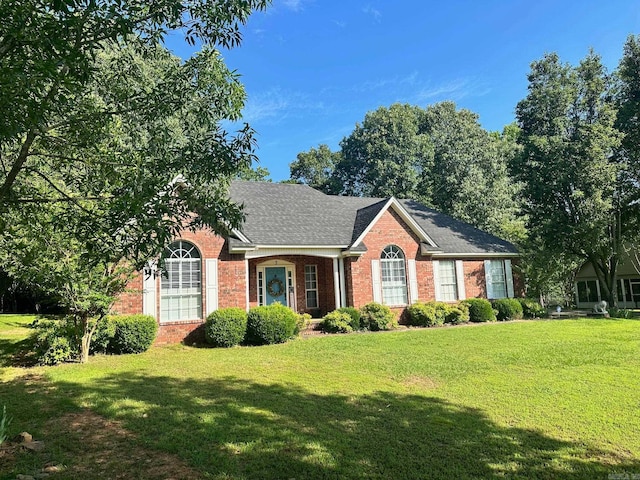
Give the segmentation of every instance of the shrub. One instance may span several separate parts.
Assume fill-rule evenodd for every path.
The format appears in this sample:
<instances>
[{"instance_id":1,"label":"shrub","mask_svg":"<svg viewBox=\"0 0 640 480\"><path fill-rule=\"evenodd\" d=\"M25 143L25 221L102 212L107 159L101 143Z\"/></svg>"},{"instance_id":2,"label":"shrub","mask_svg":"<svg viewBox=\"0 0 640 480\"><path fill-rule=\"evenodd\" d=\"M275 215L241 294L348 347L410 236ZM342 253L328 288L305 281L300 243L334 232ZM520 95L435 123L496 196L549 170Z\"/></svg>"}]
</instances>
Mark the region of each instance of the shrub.
<instances>
[{"instance_id":1,"label":"shrub","mask_svg":"<svg viewBox=\"0 0 640 480\"><path fill-rule=\"evenodd\" d=\"M532 299L524 298L519 298L518 300L522 306L524 318L539 318L544 317L548 314L543 306L537 301Z\"/></svg>"},{"instance_id":2,"label":"shrub","mask_svg":"<svg viewBox=\"0 0 640 480\"><path fill-rule=\"evenodd\" d=\"M112 343L116 330L116 325L108 315L100 320L92 337L90 348L90 354L112 352Z\"/></svg>"},{"instance_id":3,"label":"shrub","mask_svg":"<svg viewBox=\"0 0 640 480\"><path fill-rule=\"evenodd\" d=\"M444 316L442 308L436 308L436 302L420 303L418 302L408 307L407 311L409 318L409 324L415 326L420 326L429 327L444 324Z\"/></svg>"},{"instance_id":4,"label":"shrub","mask_svg":"<svg viewBox=\"0 0 640 480\"><path fill-rule=\"evenodd\" d=\"M111 321L115 323L115 333L110 346L116 354L141 353L149 349L153 342L157 332L158 326L155 319L151 316L147 315L121 315L111 317Z\"/></svg>"},{"instance_id":5,"label":"shrub","mask_svg":"<svg viewBox=\"0 0 640 480\"><path fill-rule=\"evenodd\" d=\"M500 299L496 299L492 301L492 306L497 312L497 321L506 321L520 319L523 317L523 309L521 303L517 299L511 298L504 298Z\"/></svg>"},{"instance_id":6,"label":"shrub","mask_svg":"<svg viewBox=\"0 0 640 480\"><path fill-rule=\"evenodd\" d=\"M206 341L216 347L231 347L239 344L245 338L247 327L247 312L241 308L235 307L225 308L214 311L207 317L204 329Z\"/></svg>"},{"instance_id":7,"label":"shrub","mask_svg":"<svg viewBox=\"0 0 640 480\"><path fill-rule=\"evenodd\" d=\"M354 330L351 325L352 317L347 313L340 312L339 310L335 310L324 317L320 325L321 330L327 333L350 333Z\"/></svg>"},{"instance_id":8,"label":"shrub","mask_svg":"<svg viewBox=\"0 0 640 480\"><path fill-rule=\"evenodd\" d=\"M289 308L278 303L276 303L266 306L254 307L249 311L247 321L247 333L245 339L247 343L255 345L282 343L293 337L296 329L296 313Z\"/></svg>"},{"instance_id":9,"label":"shrub","mask_svg":"<svg viewBox=\"0 0 640 480\"><path fill-rule=\"evenodd\" d=\"M397 327L397 323L395 318L389 307L375 302L364 305L360 310L360 324L362 329L374 331L385 330Z\"/></svg>"},{"instance_id":10,"label":"shrub","mask_svg":"<svg viewBox=\"0 0 640 480\"><path fill-rule=\"evenodd\" d=\"M59 363L71 360L78 356L79 336L78 331L72 318L68 317L53 319L40 317L35 320L32 325L35 331L32 337L34 348L38 362L43 365L55 365Z\"/></svg>"},{"instance_id":11,"label":"shrub","mask_svg":"<svg viewBox=\"0 0 640 480\"><path fill-rule=\"evenodd\" d=\"M628 309L624 309L615 307L610 307L608 310L612 318L628 319L633 318L633 311Z\"/></svg>"},{"instance_id":12,"label":"shrub","mask_svg":"<svg viewBox=\"0 0 640 480\"><path fill-rule=\"evenodd\" d=\"M296 313L296 325L294 331L294 336L298 335L304 330L308 328L311 323L311 315L307 313Z\"/></svg>"},{"instance_id":13,"label":"shrub","mask_svg":"<svg viewBox=\"0 0 640 480\"><path fill-rule=\"evenodd\" d=\"M466 303L461 302L453 305L448 305L448 308L445 319L445 323L452 324L456 325L468 322L470 318L469 307Z\"/></svg>"},{"instance_id":14,"label":"shrub","mask_svg":"<svg viewBox=\"0 0 640 480\"><path fill-rule=\"evenodd\" d=\"M361 315L359 310L353 307L342 307L336 310L341 313L345 313L349 315L351 319L349 323L353 330L356 331L361 329L360 320Z\"/></svg>"},{"instance_id":15,"label":"shrub","mask_svg":"<svg viewBox=\"0 0 640 480\"><path fill-rule=\"evenodd\" d=\"M471 298L463 301L462 303L467 305L469 309L470 322L491 322L496 321L496 313L493 309L490 302L488 300L479 298Z\"/></svg>"}]
</instances>

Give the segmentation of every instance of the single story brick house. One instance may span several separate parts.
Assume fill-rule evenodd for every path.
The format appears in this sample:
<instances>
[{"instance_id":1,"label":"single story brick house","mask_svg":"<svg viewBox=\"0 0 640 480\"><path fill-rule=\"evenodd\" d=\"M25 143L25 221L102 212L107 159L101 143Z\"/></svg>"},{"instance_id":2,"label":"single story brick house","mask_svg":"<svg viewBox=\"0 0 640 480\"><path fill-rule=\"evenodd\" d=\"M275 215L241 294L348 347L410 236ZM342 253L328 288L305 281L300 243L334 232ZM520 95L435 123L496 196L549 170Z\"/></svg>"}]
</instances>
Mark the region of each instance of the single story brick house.
<instances>
[{"instance_id":1,"label":"single story brick house","mask_svg":"<svg viewBox=\"0 0 640 480\"><path fill-rule=\"evenodd\" d=\"M498 298L515 296L511 261L519 256L512 244L411 200L334 196L326 195L305 185L234 181L230 188L230 199L243 205L246 219L242 227L225 238L206 230L185 233L166 248L164 273L152 266L132 281L132 293L124 294L113 307L119 313L142 313L153 315L159 322L158 343L180 341L199 326L210 312L225 307L247 308L279 302L317 317L342 306L360 307L371 301L387 304L399 315L405 307L419 300L455 301L472 297Z\"/></svg>"}]
</instances>

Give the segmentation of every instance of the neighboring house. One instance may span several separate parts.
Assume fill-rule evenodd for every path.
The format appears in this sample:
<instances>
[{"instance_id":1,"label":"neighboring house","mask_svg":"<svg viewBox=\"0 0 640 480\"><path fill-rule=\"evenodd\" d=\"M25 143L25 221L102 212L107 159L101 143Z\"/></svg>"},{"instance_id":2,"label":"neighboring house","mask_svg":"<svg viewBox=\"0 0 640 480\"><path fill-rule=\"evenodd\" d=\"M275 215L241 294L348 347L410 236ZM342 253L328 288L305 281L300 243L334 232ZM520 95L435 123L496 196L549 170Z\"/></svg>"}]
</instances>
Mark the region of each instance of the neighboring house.
<instances>
[{"instance_id":1,"label":"neighboring house","mask_svg":"<svg viewBox=\"0 0 640 480\"><path fill-rule=\"evenodd\" d=\"M617 275L618 279L617 298L619 308L640 308L640 273L631 259L624 255L618 267ZM594 305L602 300L608 300L601 295L600 284L597 278L595 271L591 263L587 262L581 268L577 274L575 280L574 289L577 308L585 308L592 309Z\"/></svg>"},{"instance_id":2,"label":"neighboring house","mask_svg":"<svg viewBox=\"0 0 640 480\"><path fill-rule=\"evenodd\" d=\"M341 306L360 307L372 301L388 304L398 315L411 303L430 300L455 301L472 297L498 298L515 296L511 261L519 255L512 244L410 200L330 196L303 185L234 181L230 189L230 198L244 206L246 220L240 229L224 239L207 230L185 233L165 250L165 265L162 274L153 267L132 282L132 289L144 293L123 295L113 308L120 313L146 313L157 318L160 326L158 342L180 341L198 326L209 313L219 308L235 306L243 308L280 302L300 312L307 312L319 317Z\"/></svg>"}]
</instances>

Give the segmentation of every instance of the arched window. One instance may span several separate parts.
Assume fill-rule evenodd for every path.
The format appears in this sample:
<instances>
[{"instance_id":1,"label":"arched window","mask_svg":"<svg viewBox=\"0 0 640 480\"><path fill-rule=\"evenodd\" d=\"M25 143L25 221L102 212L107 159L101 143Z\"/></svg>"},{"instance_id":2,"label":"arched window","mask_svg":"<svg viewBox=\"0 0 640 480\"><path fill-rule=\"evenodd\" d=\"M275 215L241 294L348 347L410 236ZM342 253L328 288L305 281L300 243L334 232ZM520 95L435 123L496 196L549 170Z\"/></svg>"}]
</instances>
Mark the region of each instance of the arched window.
<instances>
[{"instance_id":1,"label":"arched window","mask_svg":"<svg viewBox=\"0 0 640 480\"><path fill-rule=\"evenodd\" d=\"M161 298L160 321L165 322L184 320L202 319L202 264L200 254L194 245L185 241L178 241L169 245L164 252L164 269L161 281Z\"/></svg>"},{"instance_id":2,"label":"arched window","mask_svg":"<svg viewBox=\"0 0 640 480\"><path fill-rule=\"evenodd\" d=\"M394 245L390 245L385 247L381 254L381 270L382 292L383 303L387 305L404 305L408 304L407 284L405 262L405 257L403 251L398 247Z\"/></svg>"}]
</instances>

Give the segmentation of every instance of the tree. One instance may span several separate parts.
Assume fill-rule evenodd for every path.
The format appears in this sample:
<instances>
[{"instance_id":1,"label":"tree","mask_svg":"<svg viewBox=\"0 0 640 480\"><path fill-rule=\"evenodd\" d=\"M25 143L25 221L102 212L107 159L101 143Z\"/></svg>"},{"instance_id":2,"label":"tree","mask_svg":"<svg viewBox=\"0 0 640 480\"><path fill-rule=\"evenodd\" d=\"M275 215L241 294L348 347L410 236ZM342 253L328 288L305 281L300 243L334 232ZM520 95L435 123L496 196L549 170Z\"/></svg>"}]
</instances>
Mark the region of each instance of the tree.
<instances>
[{"instance_id":1,"label":"tree","mask_svg":"<svg viewBox=\"0 0 640 480\"><path fill-rule=\"evenodd\" d=\"M514 164L514 171L523 184L524 210L528 217L529 234L546 250L592 263L600 282L603 295L612 305L616 305L616 274L622 246L637 226L637 205L630 201L620 181L624 176L624 165L613 156L620 143L621 135L615 127L615 109L610 102L610 81L598 56L592 52L576 68L562 64L556 54L549 54L532 64L527 97L518 104L516 112L521 131L520 140L524 151Z\"/></svg>"},{"instance_id":2,"label":"tree","mask_svg":"<svg viewBox=\"0 0 640 480\"><path fill-rule=\"evenodd\" d=\"M297 155L297 159L290 164L290 179L310 186L321 191L328 194L339 193L340 189L332 180L332 175L335 170L336 165L340 162L341 156L340 152L332 152L327 145L323 144L316 148L312 148L307 152L302 152Z\"/></svg>"},{"instance_id":3,"label":"tree","mask_svg":"<svg viewBox=\"0 0 640 480\"><path fill-rule=\"evenodd\" d=\"M382 197L394 195L400 198L409 198L415 193L422 172L430 170L433 152L429 138L420 132L420 120L422 113L421 108L405 104L394 104L388 108L382 107L366 114L362 124L357 124L353 132L340 143L342 158L337 164L332 177L332 182L342 186L340 194Z\"/></svg>"},{"instance_id":4,"label":"tree","mask_svg":"<svg viewBox=\"0 0 640 480\"><path fill-rule=\"evenodd\" d=\"M265 167L258 166L254 168L249 167L241 170L236 174L236 178L240 180L250 181L265 182L271 182L269 170Z\"/></svg>"},{"instance_id":5,"label":"tree","mask_svg":"<svg viewBox=\"0 0 640 480\"><path fill-rule=\"evenodd\" d=\"M82 357L85 361L94 327L125 286L130 271L143 269L149 258L158 257L164 247L180 230L208 227L221 234L240 223L242 210L228 199L227 183L239 170L248 169L255 158L252 131L248 124L231 136L220 127L222 119L238 120L245 96L236 74L228 70L214 45L229 47L239 44L239 26L254 8L264 8L268 2L255 0L130 2L70 0L52 3L31 0L0 3L3 26L0 35L0 105L7 114L0 119L0 237L2 248L0 266L15 278L35 284L43 291L57 294L83 330ZM158 43L170 29L185 29L188 41L204 41L202 50L183 62Z\"/></svg>"}]
</instances>

